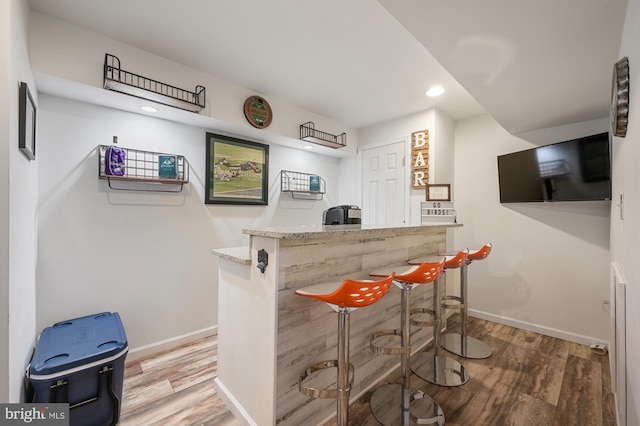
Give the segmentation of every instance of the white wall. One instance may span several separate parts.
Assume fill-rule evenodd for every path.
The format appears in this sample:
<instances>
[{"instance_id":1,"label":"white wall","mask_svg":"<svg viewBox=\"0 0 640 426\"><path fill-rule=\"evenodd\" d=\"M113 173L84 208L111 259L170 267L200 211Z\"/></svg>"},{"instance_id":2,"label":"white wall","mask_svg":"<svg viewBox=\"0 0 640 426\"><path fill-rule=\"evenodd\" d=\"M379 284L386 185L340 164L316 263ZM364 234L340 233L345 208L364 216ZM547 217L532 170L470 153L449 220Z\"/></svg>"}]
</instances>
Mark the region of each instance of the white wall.
<instances>
[{"instance_id":1,"label":"white wall","mask_svg":"<svg viewBox=\"0 0 640 426\"><path fill-rule=\"evenodd\" d=\"M535 146L525 140L509 134L488 115L455 123L455 182L454 189L458 219L465 225L454 233L456 246L476 248L490 241L494 246L491 255L485 261L474 263L469 270L469 306L475 315L585 344L608 341L608 313L603 310L601 302L609 296L609 201L551 203L499 204L497 156ZM607 130L607 119L527 134L528 139L539 139L546 144Z\"/></svg>"},{"instance_id":2,"label":"white wall","mask_svg":"<svg viewBox=\"0 0 640 426\"><path fill-rule=\"evenodd\" d=\"M9 335L9 211L9 154L11 150L11 142L17 140L11 136L17 131L11 129L10 111L12 103L16 101L17 96L10 96L10 88L15 86L9 83L10 43L10 33L12 18L10 12L10 2L1 2L0 7L0 99L5 100L0 102L0 242L0 401L5 402L9 401Z\"/></svg>"},{"instance_id":3,"label":"white wall","mask_svg":"<svg viewBox=\"0 0 640 426\"><path fill-rule=\"evenodd\" d=\"M435 161L432 165L432 180L428 183L437 184L449 184L453 183L455 166L454 159L454 155L455 145L454 141L455 123L447 115L436 109L434 111L434 127L433 131L434 147L433 157ZM452 201L455 201L455 195L452 191ZM439 168L439 164L447 165Z\"/></svg>"},{"instance_id":4,"label":"white wall","mask_svg":"<svg viewBox=\"0 0 640 426\"><path fill-rule=\"evenodd\" d=\"M602 308L602 300L608 299L609 255L609 202L501 205L498 198L497 155L532 147L533 143L546 144L607 130L607 119L527 133L520 138L509 134L488 115L453 123L447 116L436 110L431 110L359 130L360 149L365 146L407 140L411 132L425 128L430 129L430 183L451 183L454 206L463 227L448 233L448 251L465 247L478 248L489 241L495 245L489 260L473 265L470 271L470 305L476 315L586 344L608 340L608 314ZM419 221L419 203L425 199L424 191L411 190L410 215L413 221Z\"/></svg>"},{"instance_id":5,"label":"white wall","mask_svg":"<svg viewBox=\"0 0 640 426\"><path fill-rule=\"evenodd\" d=\"M358 133L342 124L268 96L275 117L269 129L258 132L245 121L241 106L245 99L256 91L241 87L34 11L31 17L31 67L39 75L74 83L84 93L86 87L102 88L102 71L105 52L118 56L123 69L188 89L200 84L207 88L207 105L197 123L211 123L211 128L202 128L72 101L74 93L60 93L59 88L46 88L52 95L42 95L40 126L40 195L38 226L37 329L56 321L103 310L119 311L123 315L132 355L136 356L187 338L190 333L206 333L217 324L217 258L209 253L211 248L248 245L248 236L242 234L242 228L273 225L320 224L323 210L345 198L350 204L354 193L344 192L338 181L339 159L283 147L299 137L299 125L311 119L317 128L332 133L348 132L348 145L340 152L355 155ZM260 143L262 134L270 143L269 206L204 205L205 131L226 133L215 128L217 123L240 138L243 132L259 136L250 138ZM191 182L180 195L168 194L111 191L97 177L96 145L110 143L115 134L121 147L183 154L191 164ZM293 200L289 194L280 195L279 171L283 169L318 174L327 181L327 193L321 201ZM115 278L104 272L109 264L115 264L120 277Z\"/></svg>"},{"instance_id":6,"label":"white wall","mask_svg":"<svg viewBox=\"0 0 640 426\"><path fill-rule=\"evenodd\" d=\"M640 352L640 339L638 335L640 328L640 291L638 284L640 277L640 263L637 258L640 251L640 179L638 175L640 160L640 85L640 55L639 51L640 41L640 0L629 0L619 57L629 56L630 77L629 114L630 119L626 138L613 137L613 200L619 200L620 194L624 194L624 220L620 220L620 210L616 205L612 206L611 237L611 258L621 267L627 286L626 328L627 362L627 425L640 425Z\"/></svg>"},{"instance_id":7,"label":"white wall","mask_svg":"<svg viewBox=\"0 0 640 426\"><path fill-rule=\"evenodd\" d=\"M37 190L37 162L29 162L18 149L18 101L19 85L21 81L28 82L37 104L37 94L29 66L28 48L29 10L25 1L11 0L2 3L0 43L4 46L0 66L2 78L0 85L0 98L5 100L0 108L0 119L4 123L1 144L4 153L0 162L1 177L0 196L5 214L0 215L0 233L2 244L0 251L0 268L3 274L0 279L1 303L0 335L2 351L0 358L0 401L19 402L22 397L22 378L35 341L35 233Z\"/></svg>"},{"instance_id":8,"label":"white wall","mask_svg":"<svg viewBox=\"0 0 640 426\"><path fill-rule=\"evenodd\" d=\"M118 311L122 316L130 346L133 350L215 326L217 322L217 258L209 253L212 248L248 245L248 236L241 234L244 227L275 225L320 224L322 211L338 198L338 159L273 145L269 154L269 206L204 205L205 157L205 133L216 129L203 129L46 95L40 97L39 179L38 256L38 328L66 319L102 311ZM191 164L190 184L179 194L114 191L107 188L107 182L98 179L96 148L98 144L110 144L113 135L117 135L121 147L182 154ZM327 195L323 201L296 201L288 194L280 194L279 172L283 169L320 174L327 182Z\"/></svg>"},{"instance_id":9,"label":"white wall","mask_svg":"<svg viewBox=\"0 0 640 426\"><path fill-rule=\"evenodd\" d=\"M411 175L410 153L411 149L410 142L411 133L416 131L429 129L429 183L451 183L453 176L453 121L446 115L435 109L431 109L358 130L359 149L398 142L405 142L406 146L405 153L406 162L405 162L408 175L407 183L409 186ZM421 219L420 212L420 203L426 199L425 189L420 190L407 188L409 214L407 215L410 224L419 224ZM361 165L358 174L352 178L358 182L362 180Z\"/></svg>"},{"instance_id":10,"label":"white wall","mask_svg":"<svg viewBox=\"0 0 640 426\"><path fill-rule=\"evenodd\" d=\"M193 90L197 84L206 87L206 107L200 115L214 118L223 122L254 130L245 119L242 106L246 97L257 94L255 90L245 88L163 58L54 18L33 10L31 20L31 48L32 67L35 72L99 88L103 88L103 67L106 52L120 58L122 69L131 72L188 90ZM299 139L299 125L312 120L317 129L333 134L347 133L347 146L339 149L342 153L355 154L357 145L357 131L339 122L299 108L277 98L263 94L268 101L274 113L272 124L264 132L295 139Z\"/></svg>"}]
</instances>

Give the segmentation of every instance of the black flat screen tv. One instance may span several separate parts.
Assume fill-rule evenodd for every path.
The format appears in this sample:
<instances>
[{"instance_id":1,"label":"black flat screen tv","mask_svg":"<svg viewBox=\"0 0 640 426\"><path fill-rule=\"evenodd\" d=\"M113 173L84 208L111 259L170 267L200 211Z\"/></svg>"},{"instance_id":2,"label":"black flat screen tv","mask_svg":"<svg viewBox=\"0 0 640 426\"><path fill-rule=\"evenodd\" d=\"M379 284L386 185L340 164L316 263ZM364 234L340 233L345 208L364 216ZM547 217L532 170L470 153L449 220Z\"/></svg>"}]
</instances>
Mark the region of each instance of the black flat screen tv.
<instances>
[{"instance_id":1,"label":"black flat screen tv","mask_svg":"<svg viewBox=\"0 0 640 426\"><path fill-rule=\"evenodd\" d=\"M610 177L611 163L608 133L603 133L503 155L497 157L498 167L500 198L501 203L611 200L611 181Z\"/></svg>"}]
</instances>

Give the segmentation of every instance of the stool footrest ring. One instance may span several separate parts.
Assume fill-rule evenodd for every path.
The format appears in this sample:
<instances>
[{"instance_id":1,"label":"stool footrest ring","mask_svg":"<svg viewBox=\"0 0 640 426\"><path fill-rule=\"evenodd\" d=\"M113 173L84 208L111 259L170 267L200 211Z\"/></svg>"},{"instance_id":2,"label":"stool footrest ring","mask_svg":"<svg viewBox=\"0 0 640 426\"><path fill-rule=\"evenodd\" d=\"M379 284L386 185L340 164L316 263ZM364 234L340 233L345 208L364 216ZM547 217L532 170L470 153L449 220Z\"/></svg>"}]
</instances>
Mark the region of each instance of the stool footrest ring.
<instances>
[{"instance_id":1,"label":"stool footrest ring","mask_svg":"<svg viewBox=\"0 0 640 426\"><path fill-rule=\"evenodd\" d=\"M462 302L462 298L458 296L449 295L442 297L441 302L441 307L445 309L457 309L462 310L467 309L467 304Z\"/></svg>"},{"instance_id":2,"label":"stool footrest ring","mask_svg":"<svg viewBox=\"0 0 640 426\"><path fill-rule=\"evenodd\" d=\"M373 334L370 340L370 347L376 354L393 355L400 355L406 353L408 350L408 348L400 346L396 347L388 347L378 346L374 344L375 340L381 337L390 336L402 336L401 330L396 329L394 330L390 330L378 331Z\"/></svg>"},{"instance_id":3,"label":"stool footrest ring","mask_svg":"<svg viewBox=\"0 0 640 426\"><path fill-rule=\"evenodd\" d=\"M371 411L376 419L379 423L386 426L415 425L415 424L422 425L441 426L445 425L445 415L438 403L423 392L410 387L405 389L401 384L386 384L377 388L372 394L370 398ZM409 407L402 407L406 397ZM409 408L406 412L403 408Z\"/></svg>"},{"instance_id":4,"label":"stool footrest ring","mask_svg":"<svg viewBox=\"0 0 640 426\"><path fill-rule=\"evenodd\" d=\"M410 412L410 417L413 422L418 425L426 425L424 424L433 425L445 425L445 417L444 413L438 404L438 403L425 393L418 390L410 396L410 403L420 400L425 400L432 405L429 411L429 417L422 418L418 417L412 412Z\"/></svg>"},{"instance_id":5,"label":"stool footrest ring","mask_svg":"<svg viewBox=\"0 0 640 426\"><path fill-rule=\"evenodd\" d=\"M310 375L319 370L327 368L338 367L338 360L330 360L317 363L307 368L300 376L298 383L299 391L306 396L314 398L337 398L341 389L336 388L332 389L319 389L304 385L303 381L307 379ZM343 391L351 390L354 380L354 373L355 369L352 363L349 363L349 389L344 389Z\"/></svg>"},{"instance_id":6,"label":"stool footrest ring","mask_svg":"<svg viewBox=\"0 0 640 426\"><path fill-rule=\"evenodd\" d=\"M440 319L436 318L436 314L435 314L434 310L427 308L415 308L410 310L411 318L411 324L416 326L423 327L428 327L440 324ZM421 314L428 314L432 317L429 321L424 321L418 320L413 318L414 315L418 315Z\"/></svg>"}]
</instances>

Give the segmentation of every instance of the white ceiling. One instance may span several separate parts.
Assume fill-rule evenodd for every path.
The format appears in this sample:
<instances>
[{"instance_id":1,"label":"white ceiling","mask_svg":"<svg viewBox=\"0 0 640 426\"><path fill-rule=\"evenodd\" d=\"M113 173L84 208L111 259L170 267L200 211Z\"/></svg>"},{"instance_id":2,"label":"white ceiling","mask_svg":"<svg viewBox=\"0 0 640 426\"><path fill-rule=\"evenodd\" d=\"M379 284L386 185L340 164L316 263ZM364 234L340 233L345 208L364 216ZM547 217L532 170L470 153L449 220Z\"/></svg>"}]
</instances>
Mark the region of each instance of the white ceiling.
<instances>
[{"instance_id":1,"label":"white ceiling","mask_svg":"<svg viewBox=\"0 0 640 426\"><path fill-rule=\"evenodd\" d=\"M422 0L183 0L30 0L31 8L155 54L252 89L266 97L273 96L355 127L359 128L436 106L456 121L488 112L512 133L608 116L611 73L619 48L627 0L466 0L446 1ZM446 87L446 93L438 98L427 98L423 92L435 83Z\"/></svg>"}]
</instances>

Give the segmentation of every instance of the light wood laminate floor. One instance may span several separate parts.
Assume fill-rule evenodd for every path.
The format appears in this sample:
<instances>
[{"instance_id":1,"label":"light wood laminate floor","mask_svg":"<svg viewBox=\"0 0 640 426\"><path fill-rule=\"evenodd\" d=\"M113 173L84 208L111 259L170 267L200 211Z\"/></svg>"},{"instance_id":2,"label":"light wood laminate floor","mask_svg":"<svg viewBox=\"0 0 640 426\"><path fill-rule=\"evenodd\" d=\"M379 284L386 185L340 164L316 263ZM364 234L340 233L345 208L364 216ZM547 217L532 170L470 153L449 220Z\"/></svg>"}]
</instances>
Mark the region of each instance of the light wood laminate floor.
<instances>
[{"instance_id":1,"label":"light wood laminate floor","mask_svg":"<svg viewBox=\"0 0 640 426\"><path fill-rule=\"evenodd\" d=\"M125 364L122 407L119 425L128 426L160 425L164 426L183 425L209 425L232 426L241 425L228 410L216 393L213 382L217 371L217 336L212 336L181 347L140 360Z\"/></svg>"},{"instance_id":2,"label":"light wood laminate floor","mask_svg":"<svg viewBox=\"0 0 640 426\"><path fill-rule=\"evenodd\" d=\"M441 387L429 384L412 375L412 386L424 391L438 401L445 413L446 425L473 426L543 426L612 426L616 424L610 385L608 356L593 353L589 347L470 317L469 334L482 340L493 348L493 356L483 360L470 360L451 355L466 367L471 377L469 382L459 387ZM167 352L126 364L120 425L210 425L233 426L242 424L227 410L215 391L213 383L217 367L217 339L213 336ZM379 424L371 413L369 403L370 391L350 406L350 425L374 426ZM399 373L393 373L384 382L400 383ZM449 320L449 330L458 330L457 316Z\"/></svg>"}]
</instances>

